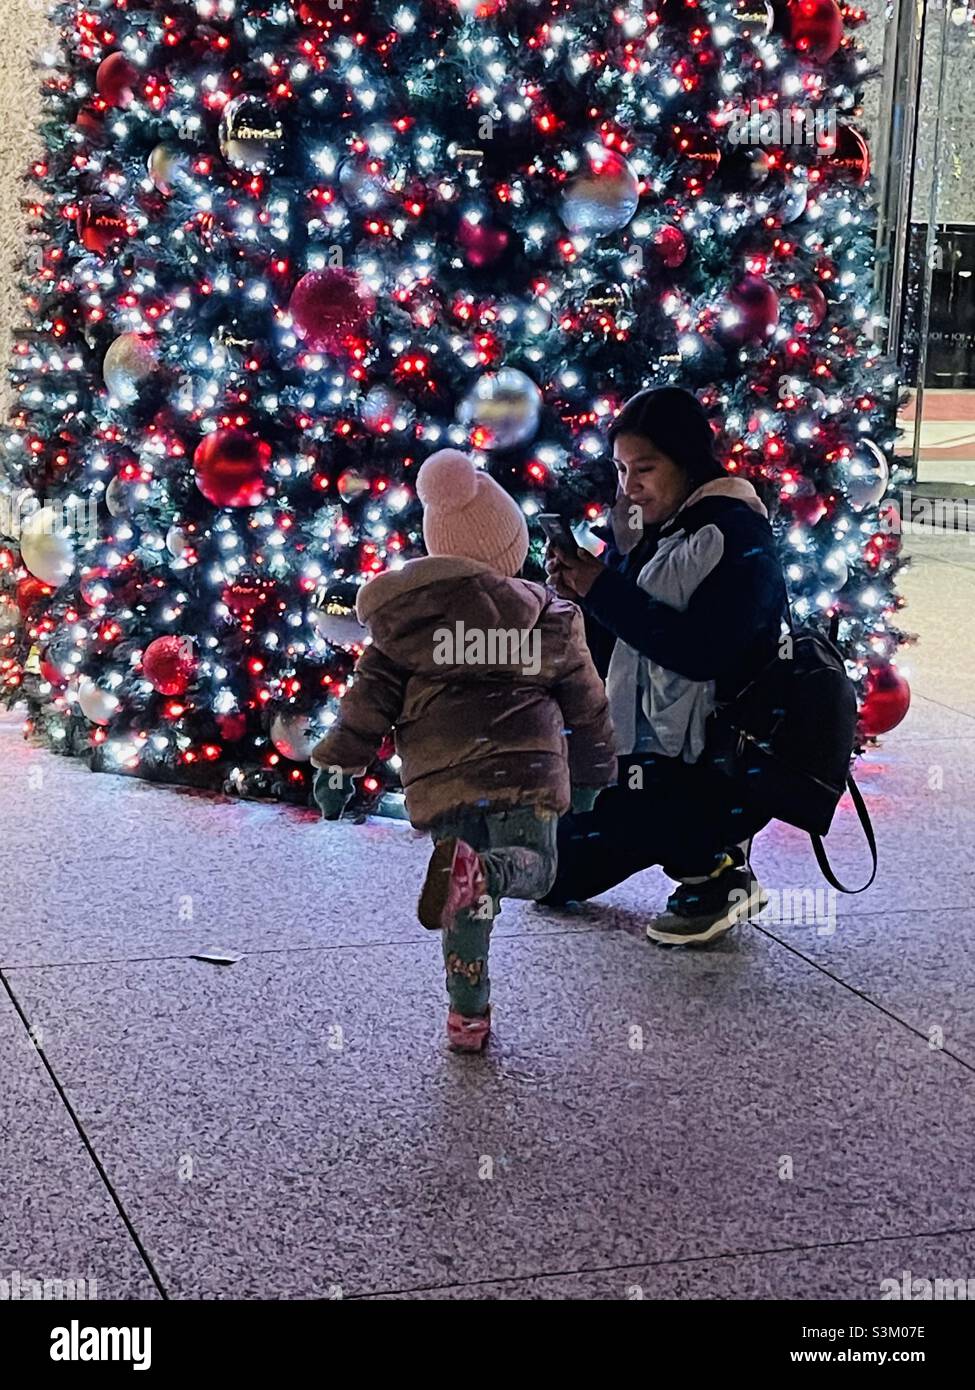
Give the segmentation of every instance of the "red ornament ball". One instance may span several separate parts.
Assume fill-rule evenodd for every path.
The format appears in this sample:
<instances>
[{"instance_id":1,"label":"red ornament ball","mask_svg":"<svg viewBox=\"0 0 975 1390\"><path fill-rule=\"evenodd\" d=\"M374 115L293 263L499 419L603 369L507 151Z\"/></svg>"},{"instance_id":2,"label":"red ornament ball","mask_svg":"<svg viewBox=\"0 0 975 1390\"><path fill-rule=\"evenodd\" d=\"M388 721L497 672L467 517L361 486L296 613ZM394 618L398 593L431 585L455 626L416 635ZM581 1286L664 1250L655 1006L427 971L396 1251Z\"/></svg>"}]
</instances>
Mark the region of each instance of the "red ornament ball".
<instances>
[{"instance_id":1,"label":"red ornament ball","mask_svg":"<svg viewBox=\"0 0 975 1390\"><path fill-rule=\"evenodd\" d=\"M871 166L869 148L862 134L854 127L841 121L837 126L835 139L824 146L825 164L837 181L862 186L869 178Z\"/></svg>"},{"instance_id":2,"label":"red ornament ball","mask_svg":"<svg viewBox=\"0 0 975 1390\"><path fill-rule=\"evenodd\" d=\"M23 618L27 618L31 611L54 593L52 588L33 576L30 575L19 581L16 587L16 602Z\"/></svg>"},{"instance_id":3,"label":"red ornament ball","mask_svg":"<svg viewBox=\"0 0 975 1390\"><path fill-rule=\"evenodd\" d=\"M265 474L270 465L272 453L270 446L245 430L232 428L219 430L206 436L197 448L194 457L196 484L205 497L217 507L246 507L259 505L265 495Z\"/></svg>"},{"instance_id":4,"label":"red ornament ball","mask_svg":"<svg viewBox=\"0 0 975 1390\"><path fill-rule=\"evenodd\" d=\"M478 217L465 216L461 218L458 229L458 241L468 265L478 269L491 265L502 256L508 245L510 238L507 230Z\"/></svg>"},{"instance_id":5,"label":"red ornament ball","mask_svg":"<svg viewBox=\"0 0 975 1390\"><path fill-rule=\"evenodd\" d=\"M782 494L782 505L788 509L795 524L811 528L816 526L826 514L828 509L826 501L810 481L806 480L795 492Z\"/></svg>"},{"instance_id":6,"label":"red ornament ball","mask_svg":"<svg viewBox=\"0 0 975 1390\"><path fill-rule=\"evenodd\" d=\"M277 584L272 580L255 577L244 577L224 587L221 596L222 601L234 618L238 619L245 630L252 631L255 620L259 614L275 601L277 594Z\"/></svg>"},{"instance_id":7,"label":"red ornament ball","mask_svg":"<svg viewBox=\"0 0 975 1390\"><path fill-rule=\"evenodd\" d=\"M331 268L326 270L309 272L301 278L293 291L289 308L296 332L310 350L335 354L341 352L350 338L362 336L367 320L375 311L375 299L355 274L343 269Z\"/></svg>"},{"instance_id":8,"label":"red ornament ball","mask_svg":"<svg viewBox=\"0 0 975 1390\"><path fill-rule=\"evenodd\" d=\"M825 63L833 56L840 46L843 35L843 18L835 0L790 0L787 11L786 22L790 40L797 51L820 63Z\"/></svg>"},{"instance_id":9,"label":"red ornament ball","mask_svg":"<svg viewBox=\"0 0 975 1390\"><path fill-rule=\"evenodd\" d=\"M788 294L795 304L795 317L797 327L801 330L812 330L818 328L826 318L828 310L828 302L821 288L815 282L803 286L797 285L790 286Z\"/></svg>"},{"instance_id":10,"label":"red ornament ball","mask_svg":"<svg viewBox=\"0 0 975 1390\"><path fill-rule=\"evenodd\" d=\"M168 696L180 695L185 692L195 672L196 664L191 639L179 636L163 636L152 641L144 652L142 664L143 673L158 693Z\"/></svg>"},{"instance_id":11,"label":"red ornament ball","mask_svg":"<svg viewBox=\"0 0 975 1390\"><path fill-rule=\"evenodd\" d=\"M779 316L779 304L777 292L763 277L756 275L747 275L734 287L729 296L729 307L734 311L734 322L722 325L722 332L726 339L734 344L761 341L768 337L777 325Z\"/></svg>"},{"instance_id":12,"label":"red ornament ball","mask_svg":"<svg viewBox=\"0 0 975 1390\"><path fill-rule=\"evenodd\" d=\"M39 660L39 669L42 679L55 688L63 688L67 683L67 678L55 664L47 656L42 656Z\"/></svg>"},{"instance_id":13,"label":"red ornament ball","mask_svg":"<svg viewBox=\"0 0 975 1390\"><path fill-rule=\"evenodd\" d=\"M126 217L111 200L104 198L91 198L80 205L76 223L78 238L86 249L103 255L117 246L129 236L129 229Z\"/></svg>"},{"instance_id":14,"label":"red ornament ball","mask_svg":"<svg viewBox=\"0 0 975 1390\"><path fill-rule=\"evenodd\" d=\"M98 141L104 134L104 125L102 113L93 106L83 107L76 119L75 124L76 128L93 141Z\"/></svg>"},{"instance_id":15,"label":"red ornament ball","mask_svg":"<svg viewBox=\"0 0 975 1390\"><path fill-rule=\"evenodd\" d=\"M239 712L216 715L216 723L222 738L228 743L238 742L245 736L247 728L247 718L246 714Z\"/></svg>"},{"instance_id":16,"label":"red ornament ball","mask_svg":"<svg viewBox=\"0 0 975 1390\"><path fill-rule=\"evenodd\" d=\"M910 707L911 693L908 681L891 664L872 669L868 677L865 698L860 709L860 729L865 736L872 737L888 732L902 722Z\"/></svg>"},{"instance_id":17,"label":"red ornament ball","mask_svg":"<svg viewBox=\"0 0 975 1390\"><path fill-rule=\"evenodd\" d=\"M98 95L109 107L127 107L133 102L135 95L135 86L139 77L138 69L120 52L114 52L106 57L98 67L95 84Z\"/></svg>"},{"instance_id":18,"label":"red ornament ball","mask_svg":"<svg viewBox=\"0 0 975 1390\"><path fill-rule=\"evenodd\" d=\"M97 608L107 603L112 595L112 588L108 581L110 572L104 567L96 567L85 571L81 579L79 590L81 598L89 607Z\"/></svg>"},{"instance_id":19,"label":"red ornament ball","mask_svg":"<svg viewBox=\"0 0 975 1390\"><path fill-rule=\"evenodd\" d=\"M355 18L359 8L358 0L303 0L297 0L296 8L299 19L306 24L323 28L332 27L340 23L348 23Z\"/></svg>"},{"instance_id":20,"label":"red ornament ball","mask_svg":"<svg viewBox=\"0 0 975 1390\"><path fill-rule=\"evenodd\" d=\"M687 257L687 245L685 235L674 225L664 225L657 229L652 239L655 254L661 263L668 269L677 269Z\"/></svg>"}]
</instances>

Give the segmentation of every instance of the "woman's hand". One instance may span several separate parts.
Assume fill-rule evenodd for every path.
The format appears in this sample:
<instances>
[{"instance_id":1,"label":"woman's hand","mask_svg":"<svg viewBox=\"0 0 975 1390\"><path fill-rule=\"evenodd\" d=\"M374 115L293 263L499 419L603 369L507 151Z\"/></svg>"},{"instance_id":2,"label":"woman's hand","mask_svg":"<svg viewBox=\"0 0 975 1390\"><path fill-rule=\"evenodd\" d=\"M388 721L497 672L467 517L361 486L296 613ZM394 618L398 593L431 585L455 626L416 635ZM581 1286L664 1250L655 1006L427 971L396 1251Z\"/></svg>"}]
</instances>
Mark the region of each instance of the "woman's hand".
<instances>
[{"instance_id":1,"label":"woman's hand","mask_svg":"<svg viewBox=\"0 0 975 1390\"><path fill-rule=\"evenodd\" d=\"M550 544L546 548L546 571L550 584L560 596L574 599L586 595L604 568L601 562L585 550L579 549L573 554L557 549Z\"/></svg>"}]
</instances>

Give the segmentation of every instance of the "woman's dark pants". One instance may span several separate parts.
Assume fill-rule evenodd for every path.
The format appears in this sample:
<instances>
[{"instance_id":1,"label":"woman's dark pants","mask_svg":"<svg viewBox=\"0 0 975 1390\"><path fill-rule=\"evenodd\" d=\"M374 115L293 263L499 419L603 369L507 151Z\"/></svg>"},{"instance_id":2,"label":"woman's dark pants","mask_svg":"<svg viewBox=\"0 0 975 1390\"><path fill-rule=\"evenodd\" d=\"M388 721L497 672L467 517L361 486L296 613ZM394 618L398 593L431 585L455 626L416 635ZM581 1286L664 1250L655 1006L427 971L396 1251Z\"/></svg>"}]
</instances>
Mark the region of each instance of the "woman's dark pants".
<instances>
[{"instance_id":1,"label":"woman's dark pants","mask_svg":"<svg viewBox=\"0 0 975 1390\"><path fill-rule=\"evenodd\" d=\"M620 759L619 784L602 791L590 812L568 814L560 821L558 831L558 871L554 885L543 901L551 905L595 897L647 867L661 865L667 875L677 880L709 874L729 846L748 839L767 824L770 817L753 803L747 787L702 764L687 764L676 758Z\"/></svg>"}]
</instances>

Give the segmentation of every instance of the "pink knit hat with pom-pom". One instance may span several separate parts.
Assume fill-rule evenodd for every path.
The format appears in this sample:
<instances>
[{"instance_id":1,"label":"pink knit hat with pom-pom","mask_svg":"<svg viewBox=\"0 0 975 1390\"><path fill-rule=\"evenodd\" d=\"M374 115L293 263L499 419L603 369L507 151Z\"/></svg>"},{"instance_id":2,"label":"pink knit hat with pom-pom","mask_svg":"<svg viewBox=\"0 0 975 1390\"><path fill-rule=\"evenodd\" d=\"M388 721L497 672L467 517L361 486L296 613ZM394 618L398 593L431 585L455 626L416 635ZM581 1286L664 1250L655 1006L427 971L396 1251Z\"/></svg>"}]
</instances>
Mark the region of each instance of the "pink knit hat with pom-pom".
<instances>
[{"instance_id":1,"label":"pink knit hat with pom-pom","mask_svg":"<svg viewBox=\"0 0 975 1390\"><path fill-rule=\"evenodd\" d=\"M529 544L528 528L522 510L514 499L486 473L476 468L470 458L458 450L448 448L431 455L417 473L416 490L424 507L423 532L428 554L432 556L455 556L476 560L509 577L517 574L525 562Z\"/></svg>"}]
</instances>

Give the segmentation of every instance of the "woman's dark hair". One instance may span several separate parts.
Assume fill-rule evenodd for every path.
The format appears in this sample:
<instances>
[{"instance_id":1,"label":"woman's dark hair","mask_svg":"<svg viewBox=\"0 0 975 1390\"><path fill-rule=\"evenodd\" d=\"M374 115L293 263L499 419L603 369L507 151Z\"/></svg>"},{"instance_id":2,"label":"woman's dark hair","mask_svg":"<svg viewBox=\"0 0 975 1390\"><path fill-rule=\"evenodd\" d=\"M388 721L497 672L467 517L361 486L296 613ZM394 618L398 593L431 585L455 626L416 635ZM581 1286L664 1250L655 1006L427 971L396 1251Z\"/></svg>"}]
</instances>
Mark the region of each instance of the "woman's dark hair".
<instances>
[{"instance_id":1,"label":"woman's dark hair","mask_svg":"<svg viewBox=\"0 0 975 1390\"><path fill-rule=\"evenodd\" d=\"M609 429L610 445L620 434L631 434L647 438L697 484L724 476L724 470L714 454L713 434L703 407L691 392L679 387L663 387L644 390L631 397L624 405Z\"/></svg>"}]
</instances>

